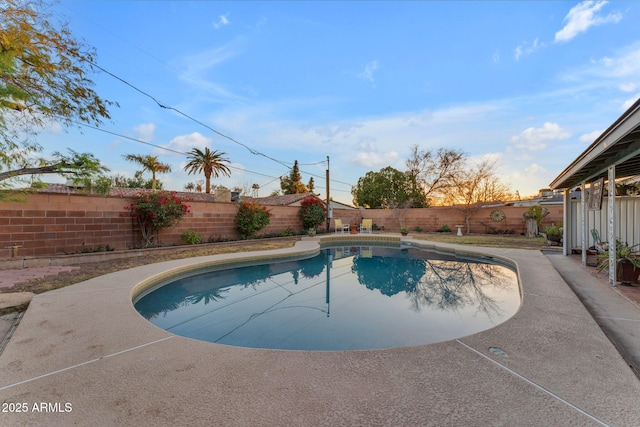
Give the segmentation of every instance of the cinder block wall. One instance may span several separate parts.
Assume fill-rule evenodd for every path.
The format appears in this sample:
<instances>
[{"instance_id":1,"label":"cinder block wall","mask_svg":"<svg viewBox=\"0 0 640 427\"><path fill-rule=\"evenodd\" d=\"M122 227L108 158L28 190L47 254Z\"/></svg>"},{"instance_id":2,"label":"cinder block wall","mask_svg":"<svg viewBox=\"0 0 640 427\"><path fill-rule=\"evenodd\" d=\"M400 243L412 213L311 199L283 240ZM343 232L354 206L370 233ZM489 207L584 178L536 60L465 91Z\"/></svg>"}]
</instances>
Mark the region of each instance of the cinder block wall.
<instances>
[{"instance_id":1,"label":"cinder block wall","mask_svg":"<svg viewBox=\"0 0 640 427\"><path fill-rule=\"evenodd\" d=\"M463 232L467 232L464 217L458 209L450 207L434 207L430 208L410 209L403 211L384 209L350 210L334 210L332 218L339 218L344 222L360 224L362 218L371 218L376 226L380 228L384 227L384 231L398 232L402 223L412 231L418 226L424 232L434 232L438 230L444 225L448 225L452 231L457 231L456 225L464 225ZM484 208L477 211L470 220L470 234L483 234L497 232L513 231L516 236L525 232L525 221L523 214L530 208L526 207L505 206ZM542 221L542 227L553 224L561 224L563 219L563 205L548 205L549 214ZM495 208L505 212L504 220L497 222L492 220L490 214Z\"/></svg>"},{"instance_id":2,"label":"cinder block wall","mask_svg":"<svg viewBox=\"0 0 640 427\"><path fill-rule=\"evenodd\" d=\"M125 249L141 246L141 238L136 220L128 216L125 207L130 206L130 200L124 197L50 193L40 193L25 196L25 202L0 203L0 257L9 257L11 252L8 247L16 245L20 247L19 256L34 256L72 253L94 250L99 247L106 248ZM192 230L201 234L204 241L238 239L238 234L233 223L237 208L236 204L228 202L195 202L187 202L191 212L174 228L161 231L158 237L162 245L182 244L180 237L185 230ZM260 234L279 233L289 228L297 232L303 228L298 207L273 206L268 208L272 214L270 223Z\"/></svg>"},{"instance_id":3,"label":"cinder block wall","mask_svg":"<svg viewBox=\"0 0 640 427\"><path fill-rule=\"evenodd\" d=\"M236 239L240 237L235 227L234 219L237 211L237 204L229 202L186 202L190 207L190 211L176 227L161 232L159 236L161 243L165 245L172 244L182 244L180 237L185 230L193 230L202 235L204 241L214 241ZM288 229L298 232L304 228L299 213L299 207L279 206L268 206L267 208L271 213L269 226L257 233L260 235L281 233Z\"/></svg>"},{"instance_id":4,"label":"cinder block wall","mask_svg":"<svg viewBox=\"0 0 640 427\"><path fill-rule=\"evenodd\" d=\"M18 253L22 256L33 256L70 253L105 245L123 249L133 242L132 218L120 216L127 201L114 197L93 197L82 195L48 194L41 193L25 196L25 202L0 202L0 249L10 253L4 248L14 245L21 246Z\"/></svg>"},{"instance_id":5,"label":"cinder block wall","mask_svg":"<svg viewBox=\"0 0 640 427\"><path fill-rule=\"evenodd\" d=\"M125 197L51 193L39 193L25 196L25 202L0 202L0 258L11 257L10 246L20 246L19 256L37 256L92 251L99 247L106 248L124 249L141 246L141 237L135 220L126 215L125 207L130 206L130 200ZM385 209L373 210L334 210L332 218L339 218L348 223L359 224L363 218L372 218L375 225L389 232L399 232L401 220L412 231L418 226L425 232L433 232L446 224L454 231L457 224L464 224L464 219L458 210L447 206L422 209L408 209L403 212ZM186 229L200 233L205 241L237 239L234 220L237 207L235 203L223 202L194 202L188 202L191 211L175 228L161 231L159 237L161 245L175 245L182 244L180 236ZM505 219L500 222L491 221L490 213L494 208L483 208L475 214L471 221L471 233L512 230L517 236L524 231L525 223L522 215L527 207L499 207L505 214ZM272 214L270 225L259 234L277 234L289 229L299 233L303 228L298 207L280 206L268 206ZM542 225L562 222L562 206L548 206L549 212ZM335 226L331 220L331 231Z\"/></svg>"}]
</instances>

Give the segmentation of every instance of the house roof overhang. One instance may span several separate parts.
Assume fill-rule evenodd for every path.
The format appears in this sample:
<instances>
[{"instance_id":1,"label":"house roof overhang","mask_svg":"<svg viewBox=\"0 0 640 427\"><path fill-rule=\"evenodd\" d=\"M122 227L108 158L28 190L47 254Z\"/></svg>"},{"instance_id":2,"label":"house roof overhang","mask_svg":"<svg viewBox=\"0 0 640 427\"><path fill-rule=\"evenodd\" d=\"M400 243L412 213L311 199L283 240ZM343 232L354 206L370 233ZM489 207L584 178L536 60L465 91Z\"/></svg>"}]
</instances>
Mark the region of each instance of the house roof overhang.
<instances>
[{"instance_id":1,"label":"house roof overhang","mask_svg":"<svg viewBox=\"0 0 640 427\"><path fill-rule=\"evenodd\" d=\"M579 156L562 172L550 184L551 190L572 188L584 182L590 182L602 178L607 178L609 166L615 166L615 178L619 178L640 175L640 98L605 131Z\"/></svg>"}]
</instances>

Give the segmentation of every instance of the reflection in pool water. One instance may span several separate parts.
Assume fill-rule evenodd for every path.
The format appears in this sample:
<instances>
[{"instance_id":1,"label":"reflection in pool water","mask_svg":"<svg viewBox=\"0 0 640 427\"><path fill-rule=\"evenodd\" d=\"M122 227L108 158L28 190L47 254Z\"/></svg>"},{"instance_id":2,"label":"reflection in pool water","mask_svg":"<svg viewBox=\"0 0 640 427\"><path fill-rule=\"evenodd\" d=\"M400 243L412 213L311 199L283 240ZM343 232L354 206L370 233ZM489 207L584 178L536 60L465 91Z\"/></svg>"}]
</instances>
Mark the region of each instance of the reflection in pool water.
<instances>
[{"instance_id":1,"label":"reflection in pool water","mask_svg":"<svg viewBox=\"0 0 640 427\"><path fill-rule=\"evenodd\" d=\"M319 255L308 259L206 272L178 279L143 296L135 304L136 309L146 318L158 326L176 334L201 340L245 347L302 350L346 350L386 348L434 343L461 337L493 327L511 317L520 307L520 293L515 272L504 265L458 258L450 254L407 248L368 246L342 246L323 249Z\"/></svg>"}]
</instances>

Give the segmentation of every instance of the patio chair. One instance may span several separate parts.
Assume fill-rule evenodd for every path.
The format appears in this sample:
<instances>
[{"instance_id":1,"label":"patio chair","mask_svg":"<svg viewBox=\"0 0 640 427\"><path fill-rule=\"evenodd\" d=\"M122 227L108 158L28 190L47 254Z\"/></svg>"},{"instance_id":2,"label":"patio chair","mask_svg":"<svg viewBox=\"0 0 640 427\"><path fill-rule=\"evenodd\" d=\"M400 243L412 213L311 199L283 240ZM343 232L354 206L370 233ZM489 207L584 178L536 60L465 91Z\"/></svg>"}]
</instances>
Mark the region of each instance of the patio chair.
<instances>
[{"instance_id":1,"label":"patio chair","mask_svg":"<svg viewBox=\"0 0 640 427\"><path fill-rule=\"evenodd\" d=\"M367 233L371 234L372 232L372 219L363 219L361 224L360 227L360 233Z\"/></svg>"},{"instance_id":2,"label":"patio chair","mask_svg":"<svg viewBox=\"0 0 640 427\"><path fill-rule=\"evenodd\" d=\"M340 229L341 234L344 234L345 231L349 232L349 224L343 224L341 220L342 219L336 219L334 220L335 224L335 233L337 234Z\"/></svg>"}]
</instances>

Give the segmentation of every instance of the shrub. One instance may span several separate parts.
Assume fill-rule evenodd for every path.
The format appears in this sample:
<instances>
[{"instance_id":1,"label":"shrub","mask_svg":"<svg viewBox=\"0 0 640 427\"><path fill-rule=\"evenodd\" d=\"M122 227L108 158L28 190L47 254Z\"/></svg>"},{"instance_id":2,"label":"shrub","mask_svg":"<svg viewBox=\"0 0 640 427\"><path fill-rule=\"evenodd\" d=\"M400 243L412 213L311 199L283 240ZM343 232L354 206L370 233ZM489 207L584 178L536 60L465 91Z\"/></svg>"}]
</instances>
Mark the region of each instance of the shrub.
<instances>
[{"instance_id":1,"label":"shrub","mask_svg":"<svg viewBox=\"0 0 640 427\"><path fill-rule=\"evenodd\" d=\"M281 232L280 235L282 237L287 237L295 235L293 230L294 229L288 228Z\"/></svg>"},{"instance_id":2,"label":"shrub","mask_svg":"<svg viewBox=\"0 0 640 427\"><path fill-rule=\"evenodd\" d=\"M314 229L325 221L325 211L324 204L317 198L312 196L308 196L301 201L300 214L303 221L303 225L305 229Z\"/></svg>"},{"instance_id":3,"label":"shrub","mask_svg":"<svg viewBox=\"0 0 640 427\"><path fill-rule=\"evenodd\" d=\"M438 232L451 232L451 230L449 226L445 224L441 228L436 231Z\"/></svg>"},{"instance_id":4,"label":"shrub","mask_svg":"<svg viewBox=\"0 0 640 427\"><path fill-rule=\"evenodd\" d=\"M134 197L130 207L124 207L128 212L127 214L138 221L144 242L144 247L151 247L154 243L154 238L159 230L172 227L178 223L189 211L189 207L174 193L162 192L151 192L147 193L140 193Z\"/></svg>"},{"instance_id":5,"label":"shrub","mask_svg":"<svg viewBox=\"0 0 640 427\"><path fill-rule=\"evenodd\" d=\"M254 202L240 202L234 221L242 239L246 239L254 235L254 234L268 225L270 221L271 212L264 207Z\"/></svg>"},{"instance_id":6,"label":"shrub","mask_svg":"<svg viewBox=\"0 0 640 427\"><path fill-rule=\"evenodd\" d=\"M546 235L559 236L563 234L562 225L558 226L558 225L553 224L550 226L545 227L543 231Z\"/></svg>"},{"instance_id":7,"label":"shrub","mask_svg":"<svg viewBox=\"0 0 640 427\"><path fill-rule=\"evenodd\" d=\"M191 245L200 244L202 241L202 236L198 233L194 231L190 230L188 230L183 232L181 236L181 240L186 244Z\"/></svg>"},{"instance_id":8,"label":"shrub","mask_svg":"<svg viewBox=\"0 0 640 427\"><path fill-rule=\"evenodd\" d=\"M545 209L539 205L535 205L530 207L529 208L526 212L535 220L538 226L539 227L540 227L542 219L544 218L545 214Z\"/></svg>"},{"instance_id":9,"label":"shrub","mask_svg":"<svg viewBox=\"0 0 640 427\"><path fill-rule=\"evenodd\" d=\"M487 234L500 235L508 235L515 234L515 231L511 229L500 230L494 229L496 228L492 228L487 231Z\"/></svg>"}]
</instances>

